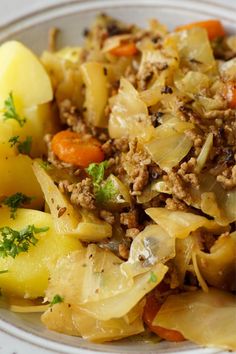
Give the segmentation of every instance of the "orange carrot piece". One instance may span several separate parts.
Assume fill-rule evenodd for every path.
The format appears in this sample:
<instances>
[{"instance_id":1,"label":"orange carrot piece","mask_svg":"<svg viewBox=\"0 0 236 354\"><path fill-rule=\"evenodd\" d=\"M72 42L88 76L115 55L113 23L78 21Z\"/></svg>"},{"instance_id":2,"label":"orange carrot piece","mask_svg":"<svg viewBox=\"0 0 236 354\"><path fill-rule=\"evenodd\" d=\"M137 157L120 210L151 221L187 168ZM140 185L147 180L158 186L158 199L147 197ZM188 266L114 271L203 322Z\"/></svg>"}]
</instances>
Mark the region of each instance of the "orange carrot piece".
<instances>
[{"instance_id":1,"label":"orange carrot piece","mask_svg":"<svg viewBox=\"0 0 236 354\"><path fill-rule=\"evenodd\" d=\"M101 145L97 139L91 137L87 137L75 132L67 131L61 131L54 135L51 143L51 147L53 152L61 161L75 165L81 167L88 167L90 163L98 163L104 160L104 154L101 148Z\"/></svg>"},{"instance_id":2,"label":"orange carrot piece","mask_svg":"<svg viewBox=\"0 0 236 354\"><path fill-rule=\"evenodd\" d=\"M153 293L152 293L147 296L146 303L144 308L143 319L146 324L152 332L153 332L163 339L170 341L177 342L184 341L185 339L181 333L175 330L167 329L160 326L156 326L152 324L154 319L155 318L157 313L160 309L162 304L158 302Z\"/></svg>"},{"instance_id":3,"label":"orange carrot piece","mask_svg":"<svg viewBox=\"0 0 236 354\"><path fill-rule=\"evenodd\" d=\"M211 19L209 20L197 22L192 23L177 27L176 30L177 31L187 30L192 28L197 27L205 28L207 31L209 39L212 40L218 37L222 37L226 35L225 30L221 22L222 21Z\"/></svg>"},{"instance_id":4,"label":"orange carrot piece","mask_svg":"<svg viewBox=\"0 0 236 354\"><path fill-rule=\"evenodd\" d=\"M127 57L134 56L138 51L136 46L135 43L131 42L127 43L124 43L117 47L110 50L110 54L111 54L118 57L124 56Z\"/></svg>"},{"instance_id":5,"label":"orange carrot piece","mask_svg":"<svg viewBox=\"0 0 236 354\"><path fill-rule=\"evenodd\" d=\"M223 94L225 98L228 102L228 107L234 109L236 108L236 83L230 81L226 83L225 88Z\"/></svg>"}]
</instances>

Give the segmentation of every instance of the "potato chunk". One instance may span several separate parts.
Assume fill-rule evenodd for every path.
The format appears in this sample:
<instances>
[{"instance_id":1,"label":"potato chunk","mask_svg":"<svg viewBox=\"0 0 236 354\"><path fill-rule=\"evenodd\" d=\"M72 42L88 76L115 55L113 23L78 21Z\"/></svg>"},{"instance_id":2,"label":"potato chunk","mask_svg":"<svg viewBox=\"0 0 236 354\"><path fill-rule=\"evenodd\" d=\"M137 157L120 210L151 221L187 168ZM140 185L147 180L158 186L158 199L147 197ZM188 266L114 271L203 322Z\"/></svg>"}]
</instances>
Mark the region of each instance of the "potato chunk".
<instances>
[{"instance_id":1,"label":"potato chunk","mask_svg":"<svg viewBox=\"0 0 236 354\"><path fill-rule=\"evenodd\" d=\"M22 209L18 209L16 219L11 219L8 207L2 207L0 215L0 228L6 226L16 230L20 230L24 228L28 225L34 225L37 227L49 227L48 231L36 235L39 241L35 246L31 245L28 252L23 252L16 256L15 259L9 256L5 258L0 257L0 270L8 270L8 272L0 275L0 287L3 293L8 295L29 298L34 298L43 296L48 284L49 273L54 268L56 263L59 258L68 254L72 251L79 249L81 246L78 240L72 236L58 235L54 229L51 215L43 212L32 210ZM1 233L0 238L1 241Z\"/></svg>"},{"instance_id":2,"label":"potato chunk","mask_svg":"<svg viewBox=\"0 0 236 354\"><path fill-rule=\"evenodd\" d=\"M31 208L41 208L44 204L44 199L43 194L34 174L32 168L32 160L28 156L22 155L17 156L5 157L0 156L0 198L14 194L20 192L30 197L34 197L31 203Z\"/></svg>"},{"instance_id":3,"label":"potato chunk","mask_svg":"<svg viewBox=\"0 0 236 354\"><path fill-rule=\"evenodd\" d=\"M3 44L0 48L0 107L2 108L6 99L11 91L16 98L16 100L24 107L31 107L48 102L52 100L53 94L50 80L45 70L40 62L33 53L22 44L16 41L10 41Z\"/></svg>"}]
</instances>

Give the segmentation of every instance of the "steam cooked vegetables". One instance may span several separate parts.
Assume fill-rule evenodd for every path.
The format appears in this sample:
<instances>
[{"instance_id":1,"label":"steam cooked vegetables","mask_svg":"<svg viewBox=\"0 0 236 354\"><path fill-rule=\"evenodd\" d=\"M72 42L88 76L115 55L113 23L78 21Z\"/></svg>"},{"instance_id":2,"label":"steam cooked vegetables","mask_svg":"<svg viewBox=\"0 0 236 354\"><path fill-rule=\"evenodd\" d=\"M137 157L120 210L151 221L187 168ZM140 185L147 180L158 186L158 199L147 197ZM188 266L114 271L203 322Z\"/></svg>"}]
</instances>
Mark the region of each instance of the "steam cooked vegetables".
<instances>
[{"instance_id":1,"label":"steam cooked vegetables","mask_svg":"<svg viewBox=\"0 0 236 354\"><path fill-rule=\"evenodd\" d=\"M85 33L86 39L83 47L68 47L52 52L44 52L40 61L19 42L8 42L0 47L0 204L0 287L11 311L19 312L43 312L42 321L48 329L102 343L138 334L147 330L157 334L159 339L177 342L189 339L201 345L236 350L235 327L236 195L236 136L235 113L236 48L234 36L228 36L219 20L209 20L181 26L171 33L156 20L151 20L148 29L126 24L102 14Z\"/></svg>"}]
</instances>

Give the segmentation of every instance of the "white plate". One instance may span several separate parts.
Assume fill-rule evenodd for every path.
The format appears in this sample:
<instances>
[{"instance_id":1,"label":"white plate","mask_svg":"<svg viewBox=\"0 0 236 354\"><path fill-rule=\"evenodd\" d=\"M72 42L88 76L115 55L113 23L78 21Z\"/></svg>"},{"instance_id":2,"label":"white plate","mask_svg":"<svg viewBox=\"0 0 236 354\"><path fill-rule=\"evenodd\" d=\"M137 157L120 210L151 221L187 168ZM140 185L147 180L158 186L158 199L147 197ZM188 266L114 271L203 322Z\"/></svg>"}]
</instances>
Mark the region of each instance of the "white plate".
<instances>
[{"instance_id":1,"label":"white plate","mask_svg":"<svg viewBox=\"0 0 236 354\"><path fill-rule=\"evenodd\" d=\"M97 13L102 11L128 22L134 22L144 26L149 18L156 17L164 23L171 29L180 24L210 18L221 18L228 31L236 32L235 16L236 6L235 1L224 1L225 5L220 0L216 2L207 0L135 0L102 0L86 1L40 0L35 1L23 0L1 0L0 9L1 15L0 20L1 26L0 41L13 38L21 41L39 53L47 46L47 32L52 25L61 28L60 45L73 45L81 42L83 29L87 27ZM143 353L147 354L170 353L203 354L224 353L218 349L203 349L187 342L178 344L163 342L159 344L149 344L142 342L137 343L128 340L102 345L89 343L79 338L71 337L47 331L40 323L39 316L27 314L17 315L5 309L0 309L0 354L46 354L61 353L72 354L117 353ZM10 9L5 19L6 9Z\"/></svg>"}]
</instances>

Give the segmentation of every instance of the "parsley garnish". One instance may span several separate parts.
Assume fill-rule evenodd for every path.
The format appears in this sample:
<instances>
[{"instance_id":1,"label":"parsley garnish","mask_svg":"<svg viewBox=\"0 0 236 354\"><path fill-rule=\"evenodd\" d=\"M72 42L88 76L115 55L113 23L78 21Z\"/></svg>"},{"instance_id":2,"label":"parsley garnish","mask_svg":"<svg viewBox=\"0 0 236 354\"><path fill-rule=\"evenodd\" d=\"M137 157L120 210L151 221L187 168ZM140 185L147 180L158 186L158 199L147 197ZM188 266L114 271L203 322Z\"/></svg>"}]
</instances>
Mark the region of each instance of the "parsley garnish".
<instances>
[{"instance_id":1,"label":"parsley garnish","mask_svg":"<svg viewBox=\"0 0 236 354\"><path fill-rule=\"evenodd\" d=\"M95 194L96 200L100 203L106 202L107 200L111 200L117 193L117 191L114 186L113 182L111 180L107 180L102 184Z\"/></svg>"},{"instance_id":2,"label":"parsley garnish","mask_svg":"<svg viewBox=\"0 0 236 354\"><path fill-rule=\"evenodd\" d=\"M19 140L19 136L14 136L10 138L8 142L11 143L11 147L14 147L12 146L17 145L17 148L19 152L20 153L29 155L32 145L32 137L30 136L26 137L26 139L24 141L20 142Z\"/></svg>"},{"instance_id":3,"label":"parsley garnish","mask_svg":"<svg viewBox=\"0 0 236 354\"><path fill-rule=\"evenodd\" d=\"M26 118L22 117L20 117L18 113L17 114L16 109L14 101L12 92L10 92L8 97L4 102L4 112L3 114L4 120L13 119L17 121L21 127L26 123Z\"/></svg>"},{"instance_id":4,"label":"parsley garnish","mask_svg":"<svg viewBox=\"0 0 236 354\"><path fill-rule=\"evenodd\" d=\"M104 161L98 164L92 162L86 170L91 177L92 177L94 186L98 188L103 180L104 178L105 170L108 166L108 161Z\"/></svg>"},{"instance_id":5,"label":"parsley garnish","mask_svg":"<svg viewBox=\"0 0 236 354\"><path fill-rule=\"evenodd\" d=\"M40 166L45 170L49 170L53 167L52 166L48 161L47 161L42 160L38 161Z\"/></svg>"},{"instance_id":6,"label":"parsley garnish","mask_svg":"<svg viewBox=\"0 0 236 354\"><path fill-rule=\"evenodd\" d=\"M61 296L57 294L58 295L55 295L50 303L50 306L52 306L56 304L61 303L64 301L63 297L61 297Z\"/></svg>"},{"instance_id":7,"label":"parsley garnish","mask_svg":"<svg viewBox=\"0 0 236 354\"><path fill-rule=\"evenodd\" d=\"M11 214L10 217L14 219L15 219L17 209L25 204L27 204L31 202L32 198L27 196L22 193L17 192L17 193L5 198L5 201L4 199L3 204L8 206L10 209Z\"/></svg>"},{"instance_id":8,"label":"parsley garnish","mask_svg":"<svg viewBox=\"0 0 236 354\"><path fill-rule=\"evenodd\" d=\"M8 270L0 270L0 274L4 274L8 272Z\"/></svg>"},{"instance_id":9,"label":"parsley garnish","mask_svg":"<svg viewBox=\"0 0 236 354\"><path fill-rule=\"evenodd\" d=\"M34 235L42 232L46 232L49 228L49 227L38 228L33 225L29 225L23 229L19 231L12 229L7 226L0 228L1 237L0 242L0 257L4 258L9 256L15 258L18 254L23 252L27 252L31 244L32 245L36 246L38 239Z\"/></svg>"},{"instance_id":10,"label":"parsley garnish","mask_svg":"<svg viewBox=\"0 0 236 354\"><path fill-rule=\"evenodd\" d=\"M99 164L94 163L90 164L88 168L86 170L88 174L92 177L95 197L98 203L103 203L111 199L117 194L117 191L113 184L111 180L108 180L104 181L104 178L105 170L108 166L108 163L109 162L105 161Z\"/></svg>"},{"instance_id":11,"label":"parsley garnish","mask_svg":"<svg viewBox=\"0 0 236 354\"><path fill-rule=\"evenodd\" d=\"M149 282L155 282L153 283L157 282L157 277L155 273L151 271Z\"/></svg>"},{"instance_id":12,"label":"parsley garnish","mask_svg":"<svg viewBox=\"0 0 236 354\"><path fill-rule=\"evenodd\" d=\"M11 137L8 141L9 142L11 147L15 146L18 142L19 144L19 136L15 136Z\"/></svg>"}]
</instances>

